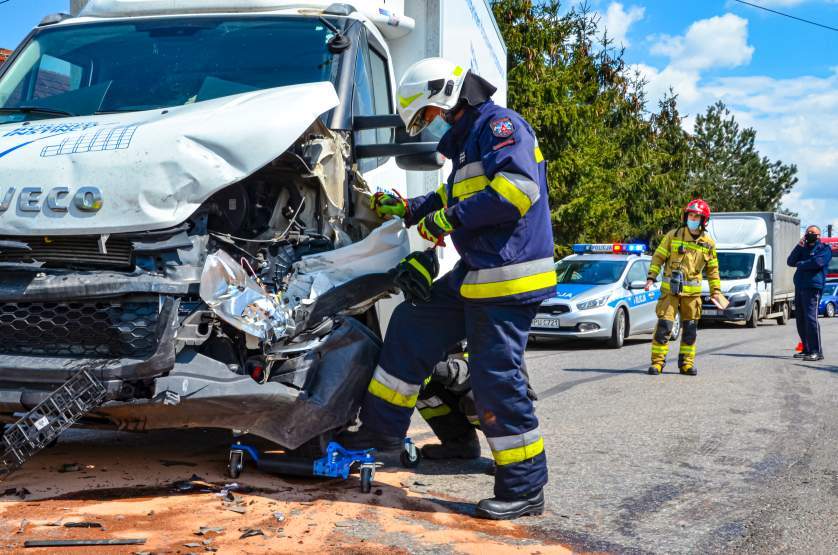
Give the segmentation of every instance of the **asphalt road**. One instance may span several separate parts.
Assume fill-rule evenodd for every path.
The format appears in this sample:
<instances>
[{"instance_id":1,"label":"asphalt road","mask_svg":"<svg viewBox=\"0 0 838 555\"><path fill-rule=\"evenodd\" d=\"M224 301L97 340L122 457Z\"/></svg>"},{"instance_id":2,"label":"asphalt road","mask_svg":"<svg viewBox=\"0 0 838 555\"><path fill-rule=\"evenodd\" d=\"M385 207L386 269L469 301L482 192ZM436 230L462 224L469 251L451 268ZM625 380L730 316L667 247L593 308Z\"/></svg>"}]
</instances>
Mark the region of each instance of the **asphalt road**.
<instances>
[{"instance_id":1,"label":"asphalt road","mask_svg":"<svg viewBox=\"0 0 838 555\"><path fill-rule=\"evenodd\" d=\"M559 538L576 549L629 553L838 553L838 332L838 320L821 320L827 358L819 363L803 363L791 358L797 342L794 324L780 327L771 321L751 330L737 325L711 325L699 330L698 377L679 376L672 352L663 376L648 376L649 336L631 339L621 351L594 345L540 343L531 347L527 357L531 378L540 398L537 409L548 452L551 481L547 489L550 516L531 522L546 537ZM475 476L455 482L454 495L476 499L489 490L491 479Z\"/></svg>"},{"instance_id":2,"label":"asphalt road","mask_svg":"<svg viewBox=\"0 0 838 555\"><path fill-rule=\"evenodd\" d=\"M732 325L705 327L699 331L699 377L679 376L671 363L662 377L646 375L651 337L632 338L621 351L595 344L541 343L531 346L527 355L531 378L540 398L537 408L549 458L548 512L542 517L521 519L513 523L492 523L471 518L474 502L491 493L490 454L484 443L484 458L465 464L424 462L413 474L392 464L376 474L375 495L358 493L357 481L318 482L280 479L249 469L239 480L239 513L215 493L230 480L223 474L228 434L188 431L130 434L96 431L72 431L0 486L27 490L23 501L10 492L0 496L0 552L38 552L21 546L24 538L80 538L91 531L55 527L61 519L101 521L105 531L96 534L148 538L147 551L173 554L196 542L195 530L202 525L225 528L206 545L221 552L414 553L560 553L566 550L624 553L838 553L838 320L822 321L827 359L816 364L791 359L797 339L793 327L767 323L754 330ZM417 416L410 434L421 443L433 439L426 425ZM201 481L189 491L180 485L194 473ZM241 538L248 527L258 527L265 535ZM74 472L60 472L66 463L77 463ZM137 549L102 551L129 554Z\"/></svg>"}]
</instances>

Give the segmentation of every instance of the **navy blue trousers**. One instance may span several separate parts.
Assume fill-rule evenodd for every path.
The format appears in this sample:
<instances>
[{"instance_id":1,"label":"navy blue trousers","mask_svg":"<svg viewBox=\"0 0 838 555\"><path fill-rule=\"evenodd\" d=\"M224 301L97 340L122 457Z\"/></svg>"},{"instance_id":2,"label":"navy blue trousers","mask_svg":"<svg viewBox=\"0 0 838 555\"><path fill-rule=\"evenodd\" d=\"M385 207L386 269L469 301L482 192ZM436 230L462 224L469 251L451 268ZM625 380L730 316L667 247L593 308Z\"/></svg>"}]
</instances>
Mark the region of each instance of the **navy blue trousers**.
<instances>
[{"instance_id":1,"label":"navy blue trousers","mask_svg":"<svg viewBox=\"0 0 838 555\"><path fill-rule=\"evenodd\" d=\"M421 385L431 374L436 363L444 359L457 342L467 338L472 387L481 427L491 447L496 464L494 496L510 500L539 490L547 481L546 458L533 404L527 393L527 383L521 371L530 325L540 304L504 305L468 302L459 297L457 279L450 273L433 284L431 302L415 304L403 303L397 307L390 321L380 360L362 406L360 417L363 426L381 434L402 437L406 434Z\"/></svg>"},{"instance_id":2,"label":"navy blue trousers","mask_svg":"<svg viewBox=\"0 0 838 555\"><path fill-rule=\"evenodd\" d=\"M820 329L818 321L818 314L819 306L822 290L814 288L803 288L795 290L795 300L796 322L797 328L803 347L803 352L809 354L822 354L822 347Z\"/></svg>"}]
</instances>

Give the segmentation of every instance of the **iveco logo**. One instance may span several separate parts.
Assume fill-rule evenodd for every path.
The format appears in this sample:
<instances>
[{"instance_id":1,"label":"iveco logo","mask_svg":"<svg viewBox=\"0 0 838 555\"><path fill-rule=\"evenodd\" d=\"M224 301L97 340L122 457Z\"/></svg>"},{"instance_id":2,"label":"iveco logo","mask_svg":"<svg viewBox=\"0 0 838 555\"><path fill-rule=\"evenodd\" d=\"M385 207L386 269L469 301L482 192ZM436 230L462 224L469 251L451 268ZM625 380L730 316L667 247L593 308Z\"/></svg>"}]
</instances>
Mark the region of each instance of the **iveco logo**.
<instances>
[{"instance_id":1,"label":"iveco logo","mask_svg":"<svg viewBox=\"0 0 838 555\"><path fill-rule=\"evenodd\" d=\"M83 187L73 192L69 187L59 186L46 190L40 187L23 187L19 192L13 187L7 188L0 198L0 214L4 214L12 205L18 213L37 213L42 211L53 214L62 214L74 211L89 213L95 213L101 209L103 201L100 189L96 187Z\"/></svg>"}]
</instances>

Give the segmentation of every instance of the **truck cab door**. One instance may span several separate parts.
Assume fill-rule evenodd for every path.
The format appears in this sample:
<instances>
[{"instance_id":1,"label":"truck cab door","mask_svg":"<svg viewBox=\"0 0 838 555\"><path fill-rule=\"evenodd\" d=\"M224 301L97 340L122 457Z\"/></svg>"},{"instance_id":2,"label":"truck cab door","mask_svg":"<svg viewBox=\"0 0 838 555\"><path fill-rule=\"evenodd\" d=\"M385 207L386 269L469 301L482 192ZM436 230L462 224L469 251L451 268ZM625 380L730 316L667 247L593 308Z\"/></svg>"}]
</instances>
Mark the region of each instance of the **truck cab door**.
<instances>
[{"instance_id":1,"label":"truck cab door","mask_svg":"<svg viewBox=\"0 0 838 555\"><path fill-rule=\"evenodd\" d=\"M755 277L756 281L756 287L759 297L761 310L766 314L772 312L771 299L771 283L767 283L765 279L765 271L771 269L766 267L765 256L759 255L757 260Z\"/></svg>"}]
</instances>

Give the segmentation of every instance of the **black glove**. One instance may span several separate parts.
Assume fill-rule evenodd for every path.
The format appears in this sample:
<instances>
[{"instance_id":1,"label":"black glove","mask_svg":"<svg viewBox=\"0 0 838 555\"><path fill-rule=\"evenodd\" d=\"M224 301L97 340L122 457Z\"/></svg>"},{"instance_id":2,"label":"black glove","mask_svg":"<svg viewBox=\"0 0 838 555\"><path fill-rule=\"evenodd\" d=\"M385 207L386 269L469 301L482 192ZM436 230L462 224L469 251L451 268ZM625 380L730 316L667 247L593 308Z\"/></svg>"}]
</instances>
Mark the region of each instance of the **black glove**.
<instances>
[{"instance_id":1,"label":"black glove","mask_svg":"<svg viewBox=\"0 0 838 555\"><path fill-rule=\"evenodd\" d=\"M418 301L429 302L431 297L431 286L439 271L439 263L434 249L429 249L423 252L414 252L407 256L394 270L394 283L403 293L407 301L413 303Z\"/></svg>"}]
</instances>

